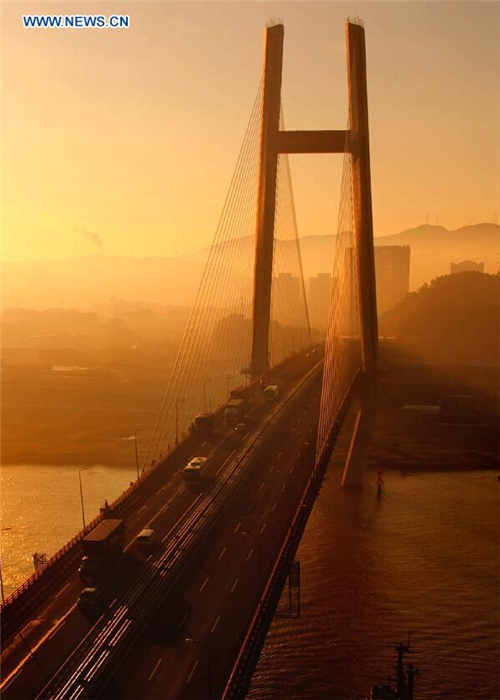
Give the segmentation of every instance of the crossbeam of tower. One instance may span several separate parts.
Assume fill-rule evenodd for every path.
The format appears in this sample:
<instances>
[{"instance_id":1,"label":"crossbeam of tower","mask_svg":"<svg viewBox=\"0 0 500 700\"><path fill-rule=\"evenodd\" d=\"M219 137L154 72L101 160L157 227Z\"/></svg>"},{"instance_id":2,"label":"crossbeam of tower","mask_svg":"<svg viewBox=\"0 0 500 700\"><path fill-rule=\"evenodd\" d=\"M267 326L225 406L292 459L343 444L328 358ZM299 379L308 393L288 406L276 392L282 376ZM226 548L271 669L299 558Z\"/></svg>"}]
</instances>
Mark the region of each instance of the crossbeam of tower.
<instances>
[{"instance_id":1,"label":"crossbeam of tower","mask_svg":"<svg viewBox=\"0 0 500 700\"><path fill-rule=\"evenodd\" d=\"M352 161L356 261L358 272L358 291L363 371L374 374L377 364L378 337L375 282L368 118L365 35L362 25L348 20L346 26L349 109L349 130L297 131L281 131L279 122L281 99L284 29L282 24L266 27L260 148L260 159L254 280L251 370L254 377L264 374L269 364L269 335L270 321L278 158L279 154L318 153L351 153Z\"/></svg>"}]
</instances>

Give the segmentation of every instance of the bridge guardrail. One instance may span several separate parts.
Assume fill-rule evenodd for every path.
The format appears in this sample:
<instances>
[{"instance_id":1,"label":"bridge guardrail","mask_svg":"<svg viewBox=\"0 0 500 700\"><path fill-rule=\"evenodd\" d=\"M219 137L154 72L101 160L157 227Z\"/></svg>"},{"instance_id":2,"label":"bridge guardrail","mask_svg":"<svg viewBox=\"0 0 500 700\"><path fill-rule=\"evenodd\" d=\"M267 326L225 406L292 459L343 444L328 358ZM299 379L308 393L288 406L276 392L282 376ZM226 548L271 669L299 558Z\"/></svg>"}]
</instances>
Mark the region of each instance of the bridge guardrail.
<instances>
[{"instance_id":1,"label":"bridge guardrail","mask_svg":"<svg viewBox=\"0 0 500 700\"><path fill-rule=\"evenodd\" d=\"M275 613L291 565L311 513L342 424L353 392L358 384L360 373L358 372L349 387L343 400L337 417L333 425L325 448L318 463L314 466L295 513L286 538L279 553L258 607L253 617L230 676L223 693L222 700L241 700L245 698L269 628Z\"/></svg>"},{"instance_id":2,"label":"bridge guardrail","mask_svg":"<svg viewBox=\"0 0 500 700\"><path fill-rule=\"evenodd\" d=\"M68 571L72 566L76 567L81 552L78 546L84 537L103 519L103 515L99 515L78 533L49 559L45 564L36 571L10 594L0 606L1 626L1 635L4 643L28 617L36 608L40 600L50 587L51 594L56 580ZM192 438L189 434L183 441L151 469L142 473L138 479L109 505L109 510L117 515L126 515L137 501L147 495L147 487L141 488L145 483L149 485L148 479L164 468L175 467L175 463L181 457L185 446L189 446ZM249 396L259 385L259 380L255 380L242 390ZM290 358L280 366L285 366L292 360L306 353L308 348L294 358ZM220 414L224 409L223 405L214 411L214 415ZM278 370L280 364L270 372ZM170 462L173 458L174 464Z\"/></svg>"},{"instance_id":3,"label":"bridge guardrail","mask_svg":"<svg viewBox=\"0 0 500 700\"><path fill-rule=\"evenodd\" d=\"M52 587L55 579L60 576L77 563L81 553L78 546L83 539L103 518L103 514L99 514L94 519L59 550L41 567L36 571L8 596L0 606L2 639L5 641L36 606L48 587ZM174 467L192 440L189 435L181 444L150 470L141 474L139 478L109 505L109 511L117 515L126 515L139 500L147 496L150 479L164 469Z\"/></svg>"},{"instance_id":4,"label":"bridge guardrail","mask_svg":"<svg viewBox=\"0 0 500 700\"><path fill-rule=\"evenodd\" d=\"M96 690L95 685L98 681L93 669L98 667L103 671L111 662L112 656L116 666L125 655L125 648L130 642L130 631L135 630L134 639L147 621L156 596L165 594L175 581L180 571L187 563L229 502L239 486L251 472L246 468L255 458L254 451L260 452L276 430L276 415L286 415L306 386L309 375L318 371L318 365L292 389L291 393L271 414L270 420L257 430L242 455L231 460L222 475L216 490L195 507L194 511L188 510L181 518L165 549L151 563L151 569L134 586L114 612L105 618L100 629L93 628L37 698L87 697ZM148 585L148 595L143 594Z\"/></svg>"}]
</instances>

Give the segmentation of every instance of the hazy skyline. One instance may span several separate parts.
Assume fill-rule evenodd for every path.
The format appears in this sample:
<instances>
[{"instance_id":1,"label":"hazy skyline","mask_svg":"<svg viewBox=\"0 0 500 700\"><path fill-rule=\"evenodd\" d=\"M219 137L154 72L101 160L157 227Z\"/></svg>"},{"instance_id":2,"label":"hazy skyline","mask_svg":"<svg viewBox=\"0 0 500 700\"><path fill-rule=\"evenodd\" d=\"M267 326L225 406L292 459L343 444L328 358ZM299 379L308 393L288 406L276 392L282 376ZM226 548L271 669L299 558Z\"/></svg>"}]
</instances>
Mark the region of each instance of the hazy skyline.
<instances>
[{"instance_id":1,"label":"hazy skyline","mask_svg":"<svg viewBox=\"0 0 500 700\"><path fill-rule=\"evenodd\" d=\"M388 235L430 220L451 228L496 218L499 198L499 5L491 2L422 3L293 2L207 3L136 2L88 3L3 2L2 10L2 258L16 260L83 255L100 251L116 255L168 255L190 252L211 244L261 74L264 27L271 17L285 21L283 103L287 128L345 128L347 101L344 23L347 16L360 16L366 26L375 235ZM292 156L291 164L300 235L334 233L336 226L341 156ZM129 30L23 30L20 15L30 13L130 14L131 26Z\"/></svg>"}]
</instances>

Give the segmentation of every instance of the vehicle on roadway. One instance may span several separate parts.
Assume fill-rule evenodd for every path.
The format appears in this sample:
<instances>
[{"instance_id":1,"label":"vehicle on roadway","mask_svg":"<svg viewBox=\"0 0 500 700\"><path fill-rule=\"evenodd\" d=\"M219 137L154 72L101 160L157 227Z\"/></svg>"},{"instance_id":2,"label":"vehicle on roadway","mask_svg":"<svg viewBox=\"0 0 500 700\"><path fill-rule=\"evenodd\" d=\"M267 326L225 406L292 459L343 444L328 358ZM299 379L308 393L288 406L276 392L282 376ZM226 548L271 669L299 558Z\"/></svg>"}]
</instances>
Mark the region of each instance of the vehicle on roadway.
<instances>
[{"instance_id":1,"label":"vehicle on roadway","mask_svg":"<svg viewBox=\"0 0 500 700\"><path fill-rule=\"evenodd\" d=\"M185 483L197 485L202 484L206 475L208 457L198 456L197 457L193 457L183 470L182 473Z\"/></svg>"},{"instance_id":2,"label":"vehicle on roadway","mask_svg":"<svg viewBox=\"0 0 500 700\"><path fill-rule=\"evenodd\" d=\"M240 422L235 426L235 430L238 434L243 435L247 432L248 428L247 424L244 422Z\"/></svg>"},{"instance_id":3,"label":"vehicle on roadway","mask_svg":"<svg viewBox=\"0 0 500 700\"><path fill-rule=\"evenodd\" d=\"M194 432L200 436L207 438L211 437L214 431L214 414L204 413L196 416L194 421L193 428Z\"/></svg>"},{"instance_id":4,"label":"vehicle on roadway","mask_svg":"<svg viewBox=\"0 0 500 700\"><path fill-rule=\"evenodd\" d=\"M101 614L105 606L104 597L100 588L95 586L84 588L77 599L77 604L79 609L86 617L91 618Z\"/></svg>"},{"instance_id":5,"label":"vehicle on roadway","mask_svg":"<svg viewBox=\"0 0 500 700\"><path fill-rule=\"evenodd\" d=\"M137 546L140 552L146 555L152 553L155 547L156 542L155 537L155 530L148 528L142 530L139 534L136 539Z\"/></svg>"},{"instance_id":6,"label":"vehicle on roadway","mask_svg":"<svg viewBox=\"0 0 500 700\"><path fill-rule=\"evenodd\" d=\"M274 402L278 399L279 395L279 389L278 385L269 385L264 388L263 393L265 400L271 403Z\"/></svg>"},{"instance_id":7,"label":"vehicle on roadway","mask_svg":"<svg viewBox=\"0 0 500 700\"><path fill-rule=\"evenodd\" d=\"M104 519L89 533L85 537L82 542L83 550L83 557L78 572L83 582L88 586L92 586L101 582L112 574L123 552L125 533L124 521L120 519Z\"/></svg>"},{"instance_id":8,"label":"vehicle on roadway","mask_svg":"<svg viewBox=\"0 0 500 700\"><path fill-rule=\"evenodd\" d=\"M248 406L247 401L243 398L232 398L226 405L224 412L224 425L233 426L237 425L241 420L245 413Z\"/></svg>"}]
</instances>

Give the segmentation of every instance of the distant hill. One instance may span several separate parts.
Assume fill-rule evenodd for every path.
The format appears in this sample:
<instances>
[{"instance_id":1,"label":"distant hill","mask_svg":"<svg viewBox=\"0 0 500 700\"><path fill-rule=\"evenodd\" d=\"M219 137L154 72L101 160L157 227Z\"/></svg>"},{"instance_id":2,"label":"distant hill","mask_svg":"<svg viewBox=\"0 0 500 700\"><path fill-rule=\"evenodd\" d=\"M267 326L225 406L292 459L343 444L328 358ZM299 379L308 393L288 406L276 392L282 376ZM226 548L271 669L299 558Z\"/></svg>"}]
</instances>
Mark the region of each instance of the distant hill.
<instances>
[{"instance_id":1,"label":"distant hill","mask_svg":"<svg viewBox=\"0 0 500 700\"><path fill-rule=\"evenodd\" d=\"M466 259L485 263L485 272L494 273L498 271L500 256L500 226L489 223L483 223L450 230L440 226L423 225L394 234L375 237L375 246L410 245L411 249L410 278L410 289L414 290L438 276L449 274L451 262L459 262ZM335 235L311 236L301 238L301 250L305 277L309 277L320 272L330 272L335 243Z\"/></svg>"},{"instance_id":2,"label":"distant hill","mask_svg":"<svg viewBox=\"0 0 500 700\"><path fill-rule=\"evenodd\" d=\"M95 255L63 260L46 260L23 262L4 262L2 266L2 307L44 308L59 306L87 309L112 299L134 300L179 305L192 305L210 249L206 248L190 256L133 258L118 256ZM376 237L375 245L411 245L410 286L414 289L436 277L450 272L450 263L468 259L485 263L485 272L497 272L500 252L500 226L484 223L451 231L439 226L421 226L392 235ZM301 238L300 243L304 274L308 278L320 272L332 272L335 235L318 235ZM231 242L233 259L250 261L254 245L254 238L248 237ZM289 241L277 241L276 254L278 261L289 259L296 243ZM248 261L245 270L241 269L241 274L250 274L252 266Z\"/></svg>"},{"instance_id":3,"label":"distant hill","mask_svg":"<svg viewBox=\"0 0 500 700\"><path fill-rule=\"evenodd\" d=\"M381 335L395 337L411 356L435 362L499 364L500 352L500 276L471 272L462 272L439 277L415 292L409 294L392 309L379 318L379 331Z\"/></svg>"},{"instance_id":4,"label":"distant hill","mask_svg":"<svg viewBox=\"0 0 500 700\"><path fill-rule=\"evenodd\" d=\"M451 262L459 262L466 259L485 263L485 272L492 273L497 272L500 260L500 226L488 222L464 227L454 230L449 230L441 226L423 225L394 234L375 237L375 246L411 245L410 289L414 290L438 276L449 274ZM300 245L304 274L308 278L320 272L331 272L335 245L335 235L314 235L300 238ZM237 242L239 254L243 256L253 249L254 241L250 236ZM294 243L290 241L281 241L280 245L283 249L294 247ZM199 256L207 256L210 249L204 249Z\"/></svg>"}]
</instances>

